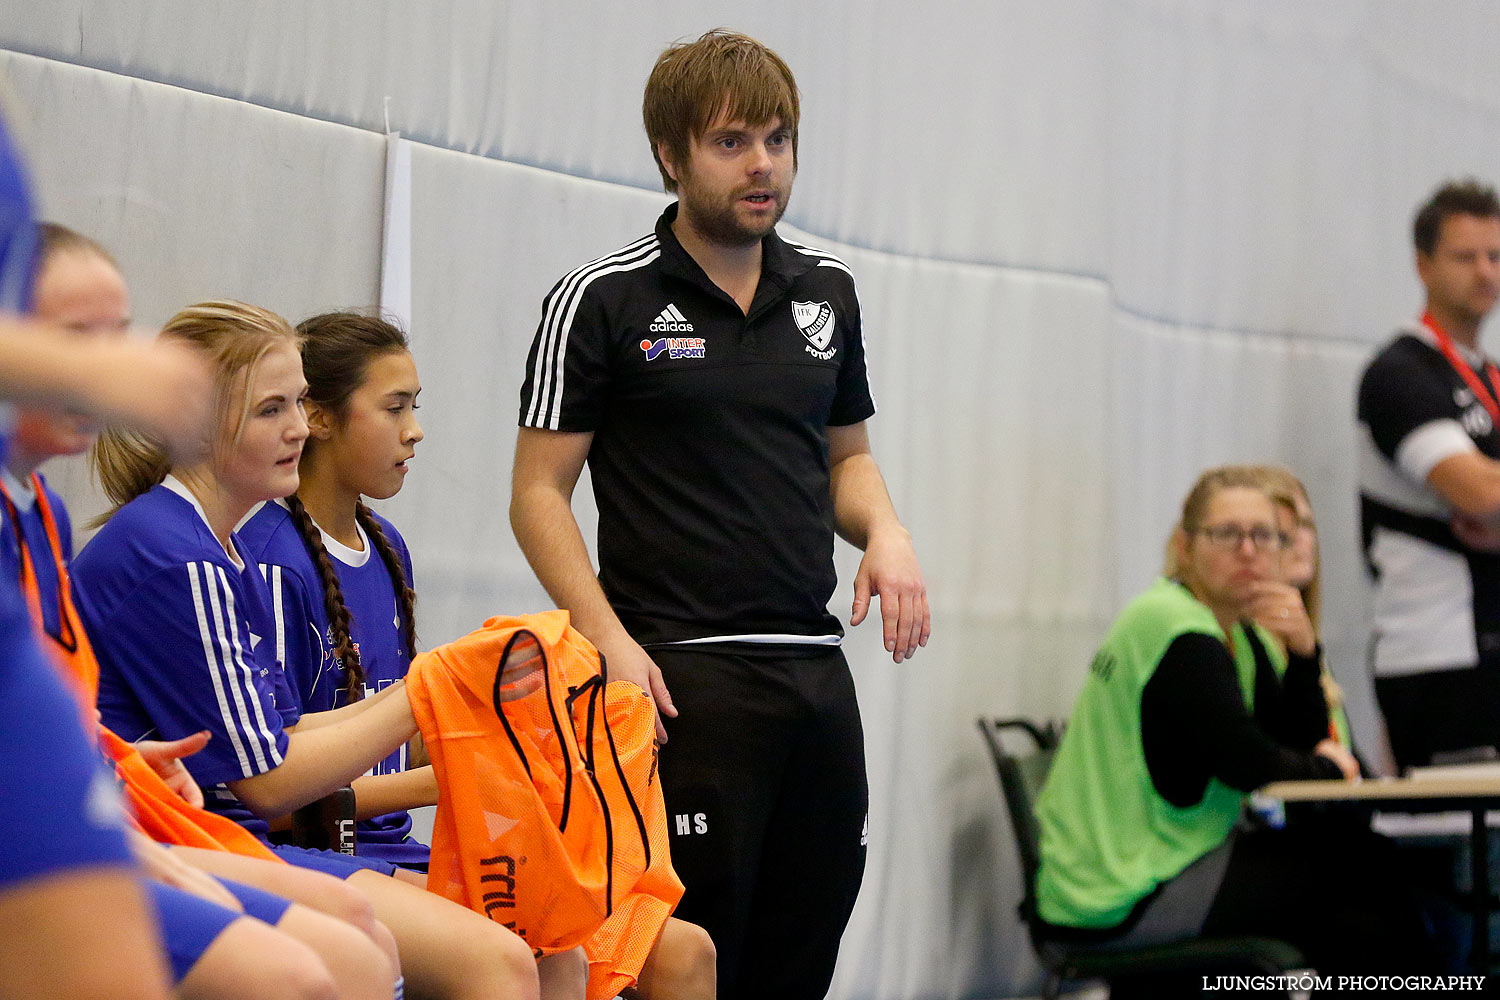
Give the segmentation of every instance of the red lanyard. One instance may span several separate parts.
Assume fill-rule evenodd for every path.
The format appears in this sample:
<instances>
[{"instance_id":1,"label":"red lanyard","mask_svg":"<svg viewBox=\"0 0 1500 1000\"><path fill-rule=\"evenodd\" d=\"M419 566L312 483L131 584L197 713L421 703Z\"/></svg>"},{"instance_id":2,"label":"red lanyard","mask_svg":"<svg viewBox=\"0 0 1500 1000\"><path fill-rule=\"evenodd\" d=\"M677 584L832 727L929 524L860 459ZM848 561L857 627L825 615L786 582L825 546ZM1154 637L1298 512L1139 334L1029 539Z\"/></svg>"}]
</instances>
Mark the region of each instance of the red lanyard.
<instances>
[{"instance_id":1,"label":"red lanyard","mask_svg":"<svg viewBox=\"0 0 1500 1000\"><path fill-rule=\"evenodd\" d=\"M1422 323L1436 338L1440 349L1451 365L1459 374L1489 414L1495 426L1500 428L1500 407L1491 388L1500 381L1500 372L1492 361L1485 361L1484 371L1489 384L1477 374L1467 361L1459 352L1448 335L1429 313L1424 313Z\"/></svg>"}]
</instances>

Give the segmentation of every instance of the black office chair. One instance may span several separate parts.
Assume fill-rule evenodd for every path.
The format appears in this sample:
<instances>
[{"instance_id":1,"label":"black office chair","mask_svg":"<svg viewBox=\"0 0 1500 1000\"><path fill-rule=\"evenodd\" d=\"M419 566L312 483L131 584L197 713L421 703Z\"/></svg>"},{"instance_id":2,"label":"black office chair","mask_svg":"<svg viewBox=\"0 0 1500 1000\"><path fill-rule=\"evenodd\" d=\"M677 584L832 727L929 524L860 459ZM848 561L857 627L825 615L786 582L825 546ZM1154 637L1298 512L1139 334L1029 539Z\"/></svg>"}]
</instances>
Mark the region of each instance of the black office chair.
<instances>
[{"instance_id":1,"label":"black office chair","mask_svg":"<svg viewBox=\"0 0 1500 1000\"><path fill-rule=\"evenodd\" d=\"M1018 908L1044 972L1043 996L1049 1000L1058 996L1064 980L1105 979L1113 987L1135 985L1149 989L1148 982L1164 977L1212 974L1273 975L1306 968L1306 961L1297 949L1281 940L1253 937L1198 939L1130 949L1110 950L1046 937L1046 927L1036 914L1035 885L1040 863L1038 829L1033 806L1052 764L1060 739L1060 729L1053 721L1041 726L1030 720L979 718L978 723L996 768L1021 859L1023 898ZM1022 756L1009 753L1001 736L1005 731L1018 731L1028 735L1035 748Z\"/></svg>"}]
</instances>

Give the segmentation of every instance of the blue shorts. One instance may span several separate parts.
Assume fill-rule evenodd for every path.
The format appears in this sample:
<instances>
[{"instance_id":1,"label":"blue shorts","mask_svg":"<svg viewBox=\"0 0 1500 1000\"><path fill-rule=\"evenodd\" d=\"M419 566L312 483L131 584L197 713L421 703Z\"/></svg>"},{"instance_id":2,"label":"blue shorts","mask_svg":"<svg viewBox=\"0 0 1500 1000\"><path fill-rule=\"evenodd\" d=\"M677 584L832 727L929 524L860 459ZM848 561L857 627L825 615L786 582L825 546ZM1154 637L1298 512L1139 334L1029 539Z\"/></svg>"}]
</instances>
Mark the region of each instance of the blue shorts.
<instances>
[{"instance_id":1,"label":"blue shorts","mask_svg":"<svg viewBox=\"0 0 1500 1000\"><path fill-rule=\"evenodd\" d=\"M348 855L335 851L305 848L288 845L271 845L271 850L288 863L332 875L340 879L346 879L358 871L369 870L388 876L394 876L397 866L393 863L369 857Z\"/></svg>"},{"instance_id":2,"label":"blue shorts","mask_svg":"<svg viewBox=\"0 0 1500 1000\"><path fill-rule=\"evenodd\" d=\"M159 924L174 983L180 983L218 936L233 922L248 915L275 926L291 905L287 900L248 886L220 879L221 884L244 906L244 913L231 910L192 894L149 879L145 884Z\"/></svg>"},{"instance_id":3,"label":"blue shorts","mask_svg":"<svg viewBox=\"0 0 1500 1000\"><path fill-rule=\"evenodd\" d=\"M291 905L291 901L263 890L227 879L215 877L217 881L237 899L246 914L273 926L277 925Z\"/></svg>"}]
</instances>

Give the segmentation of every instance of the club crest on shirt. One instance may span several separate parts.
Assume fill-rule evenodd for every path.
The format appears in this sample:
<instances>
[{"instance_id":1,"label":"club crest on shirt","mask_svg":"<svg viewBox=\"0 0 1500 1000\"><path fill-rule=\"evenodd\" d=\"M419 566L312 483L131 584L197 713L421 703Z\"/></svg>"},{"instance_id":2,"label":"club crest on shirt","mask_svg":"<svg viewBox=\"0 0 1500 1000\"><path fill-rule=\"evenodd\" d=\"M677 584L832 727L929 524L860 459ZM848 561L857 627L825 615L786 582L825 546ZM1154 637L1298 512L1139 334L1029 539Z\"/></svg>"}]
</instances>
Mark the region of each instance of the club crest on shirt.
<instances>
[{"instance_id":1,"label":"club crest on shirt","mask_svg":"<svg viewBox=\"0 0 1500 1000\"><path fill-rule=\"evenodd\" d=\"M1488 412L1472 391L1466 388L1454 388L1453 393L1454 404L1462 410L1458 421L1472 438L1482 438L1489 434L1494 426Z\"/></svg>"},{"instance_id":2,"label":"club crest on shirt","mask_svg":"<svg viewBox=\"0 0 1500 1000\"><path fill-rule=\"evenodd\" d=\"M829 350L828 346L836 329L836 319L833 309L827 301L817 302L806 302L792 301L791 306L794 321L799 330L809 343L806 351L821 360L829 360L835 355L836 349Z\"/></svg>"}]
</instances>

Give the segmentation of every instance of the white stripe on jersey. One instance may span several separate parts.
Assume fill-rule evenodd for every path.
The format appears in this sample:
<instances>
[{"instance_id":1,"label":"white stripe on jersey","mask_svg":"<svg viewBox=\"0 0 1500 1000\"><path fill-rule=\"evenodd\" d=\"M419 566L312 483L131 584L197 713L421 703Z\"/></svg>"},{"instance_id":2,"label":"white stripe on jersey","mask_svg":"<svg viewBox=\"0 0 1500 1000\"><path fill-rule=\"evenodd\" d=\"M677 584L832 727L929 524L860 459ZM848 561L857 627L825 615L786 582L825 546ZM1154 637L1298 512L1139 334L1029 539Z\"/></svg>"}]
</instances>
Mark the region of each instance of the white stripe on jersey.
<instances>
[{"instance_id":1,"label":"white stripe on jersey","mask_svg":"<svg viewBox=\"0 0 1500 1000\"><path fill-rule=\"evenodd\" d=\"M247 694L252 701L257 701L253 687L248 691L238 683L236 662L229 632L237 630L226 605L228 596L221 588L221 579L214 564L206 562L202 564L206 580L210 607L214 617L213 626L217 652L216 664L221 672L224 683L233 700L234 713L224 719L232 732L238 728L241 739L247 741L254 758L255 770L246 772L247 777L268 770L267 758L252 726L246 703Z\"/></svg>"},{"instance_id":2,"label":"white stripe on jersey","mask_svg":"<svg viewBox=\"0 0 1500 1000\"><path fill-rule=\"evenodd\" d=\"M847 274L855 285L856 304L858 300L857 284L851 270L843 260L823 250L783 240L787 246L804 255L819 258L817 266L825 266L840 270ZM872 404L874 404L873 389L869 387L870 358L865 346L863 321L861 324L860 335L862 352L865 360L867 389L870 394Z\"/></svg>"},{"instance_id":3,"label":"white stripe on jersey","mask_svg":"<svg viewBox=\"0 0 1500 1000\"><path fill-rule=\"evenodd\" d=\"M228 625L236 667L243 679L243 689L255 717L254 723L258 728L257 739L264 739L267 751L275 766L282 764L283 759L276 747L275 740L270 731L261 699L255 693L253 669L245 659L245 651L239 641L238 618L231 589L223 567L217 567L225 603L226 621Z\"/></svg>"},{"instance_id":4,"label":"white stripe on jersey","mask_svg":"<svg viewBox=\"0 0 1500 1000\"><path fill-rule=\"evenodd\" d=\"M828 266L841 270L852 278L854 277L851 270L843 260L823 250L784 240L787 246L804 255L819 258L818 266Z\"/></svg>"},{"instance_id":5,"label":"white stripe on jersey","mask_svg":"<svg viewBox=\"0 0 1500 1000\"><path fill-rule=\"evenodd\" d=\"M253 774L247 753L230 709L225 689L225 678L221 673L218 659L215 652L214 634L218 629L211 628L207 619L202 585L199 576L199 563L188 563L187 568L197 622L202 642L205 659L214 688L216 698L225 727L243 772L247 777ZM212 583L211 566L207 582ZM215 601L215 615L217 621L217 602Z\"/></svg>"},{"instance_id":6,"label":"white stripe on jersey","mask_svg":"<svg viewBox=\"0 0 1500 1000\"><path fill-rule=\"evenodd\" d=\"M568 335L580 300L589 283L599 276L641 268L659 256L660 248L653 233L612 254L581 266L564 277L555 290L545 301L536 359L532 375L532 398L526 414L525 425L555 430L559 427Z\"/></svg>"},{"instance_id":7,"label":"white stripe on jersey","mask_svg":"<svg viewBox=\"0 0 1500 1000\"><path fill-rule=\"evenodd\" d=\"M278 663L285 666L286 662L286 633L283 606L282 566L276 565L260 564L261 572L266 578L272 592L276 637L276 658Z\"/></svg>"}]
</instances>

